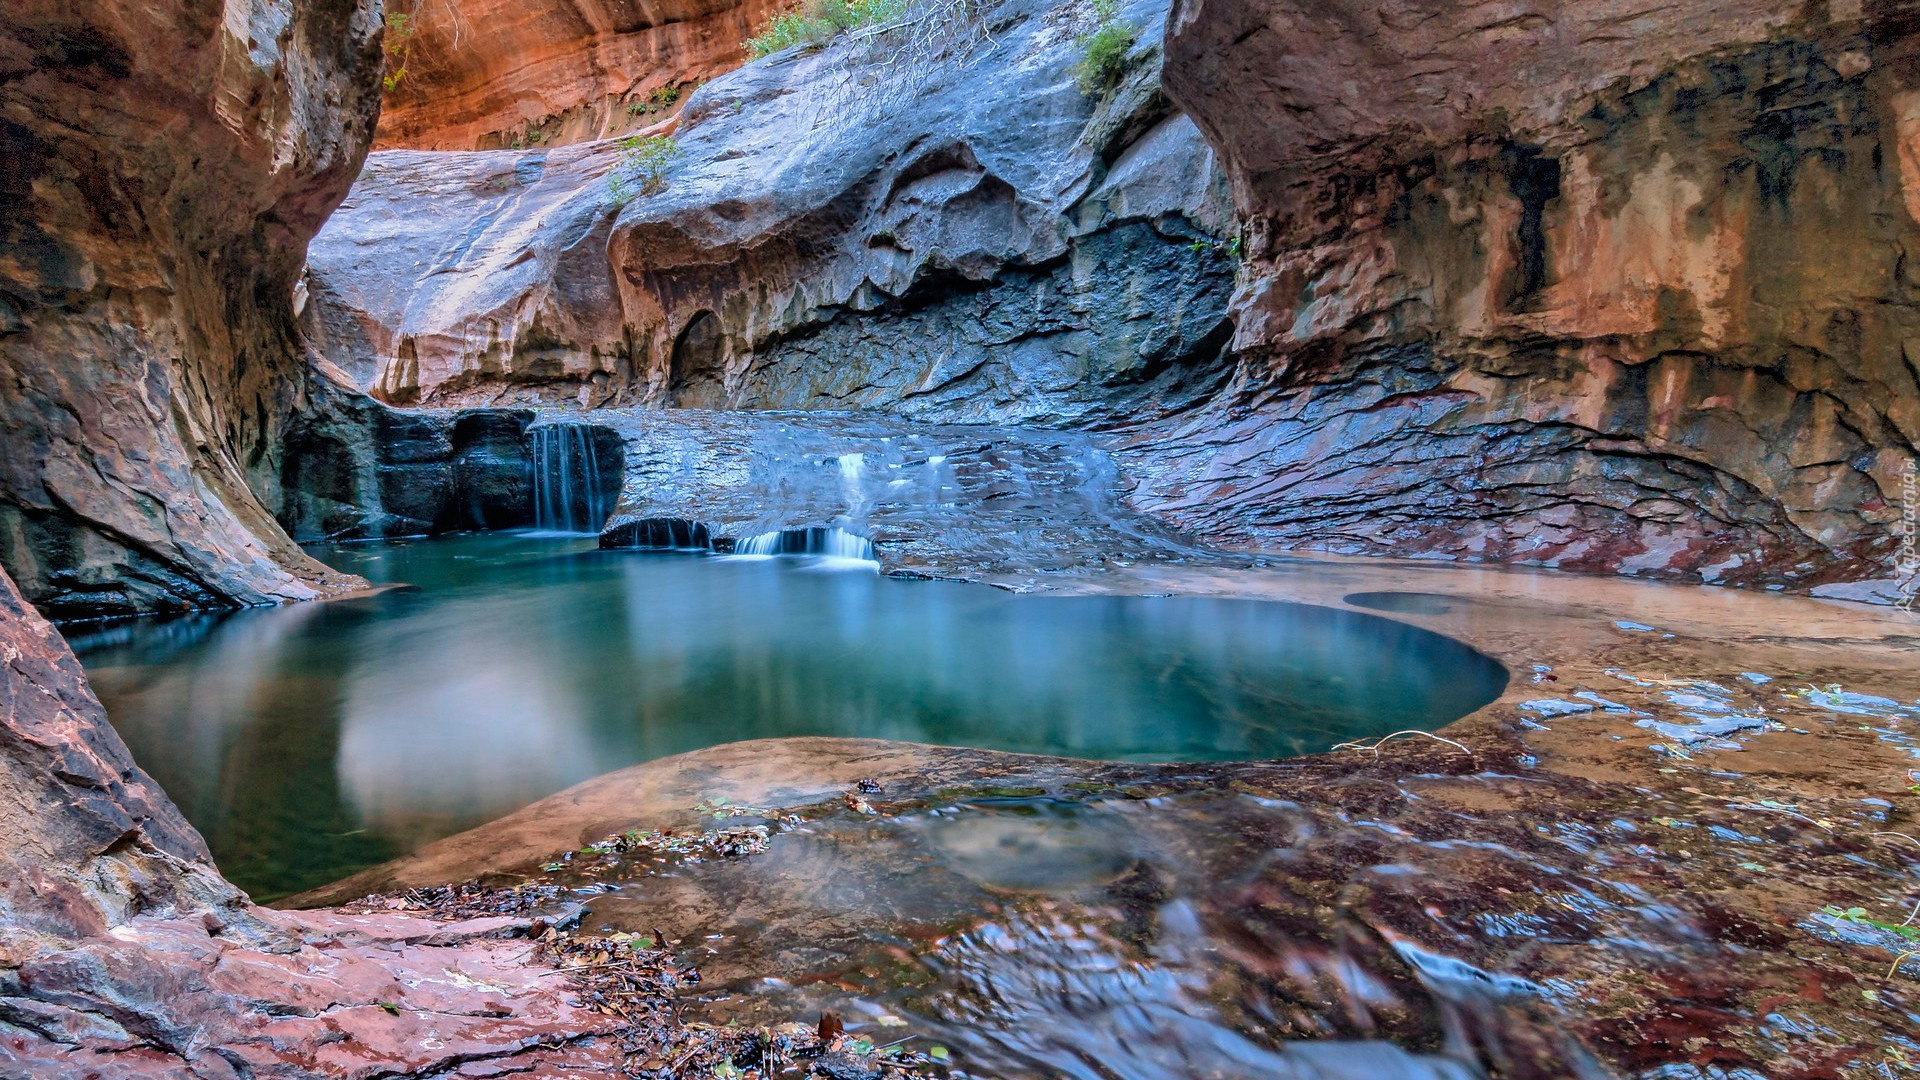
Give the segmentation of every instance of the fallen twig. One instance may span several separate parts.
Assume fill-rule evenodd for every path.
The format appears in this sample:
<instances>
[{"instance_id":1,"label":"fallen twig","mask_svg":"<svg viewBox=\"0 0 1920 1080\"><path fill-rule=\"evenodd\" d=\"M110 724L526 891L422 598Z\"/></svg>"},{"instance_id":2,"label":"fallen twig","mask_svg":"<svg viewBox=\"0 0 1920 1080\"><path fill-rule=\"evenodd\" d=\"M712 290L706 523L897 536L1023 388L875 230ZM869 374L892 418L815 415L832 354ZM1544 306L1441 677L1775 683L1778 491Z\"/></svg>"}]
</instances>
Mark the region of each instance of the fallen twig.
<instances>
[{"instance_id":1,"label":"fallen twig","mask_svg":"<svg viewBox=\"0 0 1920 1080\"><path fill-rule=\"evenodd\" d=\"M1452 746L1471 757L1476 756L1472 750L1459 742L1423 731L1410 729L1392 733L1369 744L1359 740L1340 743L1332 747L1333 751L1350 749L1371 751L1377 758L1380 753L1380 747L1389 741L1402 736L1422 736Z\"/></svg>"}]
</instances>

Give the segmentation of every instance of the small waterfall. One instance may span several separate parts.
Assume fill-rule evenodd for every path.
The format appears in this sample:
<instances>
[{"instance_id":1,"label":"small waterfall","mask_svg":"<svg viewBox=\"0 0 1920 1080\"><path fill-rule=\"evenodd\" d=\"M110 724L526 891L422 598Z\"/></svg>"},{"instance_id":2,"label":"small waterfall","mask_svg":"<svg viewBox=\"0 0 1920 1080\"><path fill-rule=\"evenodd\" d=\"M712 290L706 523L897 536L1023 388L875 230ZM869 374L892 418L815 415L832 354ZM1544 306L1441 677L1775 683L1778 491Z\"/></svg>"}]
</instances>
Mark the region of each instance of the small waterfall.
<instances>
[{"instance_id":1,"label":"small waterfall","mask_svg":"<svg viewBox=\"0 0 1920 1080\"><path fill-rule=\"evenodd\" d=\"M559 423L531 427L535 524L539 530L569 533L597 533L612 511L600 482L600 469L591 425Z\"/></svg>"},{"instance_id":2,"label":"small waterfall","mask_svg":"<svg viewBox=\"0 0 1920 1080\"><path fill-rule=\"evenodd\" d=\"M871 540L837 527L811 527L802 529L778 530L740 539L734 545L734 553L744 555L814 555L866 562L878 562Z\"/></svg>"},{"instance_id":3,"label":"small waterfall","mask_svg":"<svg viewBox=\"0 0 1920 1080\"><path fill-rule=\"evenodd\" d=\"M856 521L864 519L871 505L864 488L865 453L850 452L838 455L834 460L837 464L847 505L847 516Z\"/></svg>"}]
</instances>

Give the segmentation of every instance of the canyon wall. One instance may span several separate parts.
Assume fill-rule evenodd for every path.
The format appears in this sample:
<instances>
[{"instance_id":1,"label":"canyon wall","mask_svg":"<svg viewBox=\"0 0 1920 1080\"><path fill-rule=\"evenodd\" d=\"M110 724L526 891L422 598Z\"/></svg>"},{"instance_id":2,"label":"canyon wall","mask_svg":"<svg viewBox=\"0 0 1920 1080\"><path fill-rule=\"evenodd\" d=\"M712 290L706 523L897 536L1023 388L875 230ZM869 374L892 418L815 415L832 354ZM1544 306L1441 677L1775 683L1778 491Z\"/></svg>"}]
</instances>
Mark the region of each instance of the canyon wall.
<instances>
[{"instance_id":1,"label":"canyon wall","mask_svg":"<svg viewBox=\"0 0 1920 1080\"><path fill-rule=\"evenodd\" d=\"M377 134L378 147L432 150L467 150L526 145L557 145L601 137L651 120L664 99L736 67L747 59L746 39L766 20L789 5L782 0L561 0L395 0L387 4L390 87Z\"/></svg>"},{"instance_id":2,"label":"canyon wall","mask_svg":"<svg viewBox=\"0 0 1920 1080\"><path fill-rule=\"evenodd\" d=\"M306 244L358 173L377 111L380 18L378 0L193 0L189 2L0 0L0 447L0 559L30 601L50 615L77 616L297 600L352 587L357 581L312 562L289 540L260 499L277 485L280 438L291 416L310 407L311 376L294 327L295 288Z\"/></svg>"},{"instance_id":3,"label":"canyon wall","mask_svg":"<svg viewBox=\"0 0 1920 1080\"><path fill-rule=\"evenodd\" d=\"M1221 386L1234 262L1221 235L1232 221L1225 184L1197 130L1159 92L1161 4L1144 0L1124 12L1141 33L1121 86L1090 99L1070 74L1086 11L1036 0L997 4L979 38L925 64L892 66L848 40L816 53L788 52L716 79L695 93L677 119L678 160L657 192L615 191L608 173L620 167L613 143L474 153L381 152L311 250L309 323L318 349L377 397L398 404L671 405L744 408L883 409L923 419L1108 424L1195 404Z\"/></svg>"},{"instance_id":4,"label":"canyon wall","mask_svg":"<svg viewBox=\"0 0 1920 1080\"><path fill-rule=\"evenodd\" d=\"M1134 501L1209 536L1252 546L1493 560L1763 585L1879 580L1830 592L1887 595L1903 485L1920 439L1920 283L1908 256L1920 243L1920 88L1914 3L1681 2L1656 8L1612 2L1480 4L1177 0L1167 34L1166 89L1205 131L1231 180L1249 254L1235 302L1235 385L1205 409L1136 437L1126 456L1140 482Z\"/></svg>"}]
</instances>

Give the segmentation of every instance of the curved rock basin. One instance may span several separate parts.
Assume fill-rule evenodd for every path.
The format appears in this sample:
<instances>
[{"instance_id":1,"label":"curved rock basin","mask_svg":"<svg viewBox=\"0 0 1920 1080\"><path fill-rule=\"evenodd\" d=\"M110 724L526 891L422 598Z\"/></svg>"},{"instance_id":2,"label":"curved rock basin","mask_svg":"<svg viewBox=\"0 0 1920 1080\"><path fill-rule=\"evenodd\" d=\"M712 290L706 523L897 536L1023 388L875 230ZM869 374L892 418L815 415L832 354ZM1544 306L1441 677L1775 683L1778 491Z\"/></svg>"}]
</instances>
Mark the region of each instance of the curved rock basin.
<instances>
[{"instance_id":1,"label":"curved rock basin","mask_svg":"<svg viewBox=\"0 0 1920 1080\"><path fill-rule=\"evenodd\" d=\"M1210 761L1288 757L1408 727L1436 728L1493 700L1507 682L1499 664L1444 636L1373 616L1314 606L1229 599L1113 596L1023 597L985 586L887 579L870 570L803 561L597 552L588 539L486 534L333 548L319 554L336 567L412 587L335 604L74 630L74 642L110 715L136 754L206 835L225 873L263 899L320 885L616 768L725 742L792 735L860 736L1110 760Z\"/></svg>"}]
</instances>

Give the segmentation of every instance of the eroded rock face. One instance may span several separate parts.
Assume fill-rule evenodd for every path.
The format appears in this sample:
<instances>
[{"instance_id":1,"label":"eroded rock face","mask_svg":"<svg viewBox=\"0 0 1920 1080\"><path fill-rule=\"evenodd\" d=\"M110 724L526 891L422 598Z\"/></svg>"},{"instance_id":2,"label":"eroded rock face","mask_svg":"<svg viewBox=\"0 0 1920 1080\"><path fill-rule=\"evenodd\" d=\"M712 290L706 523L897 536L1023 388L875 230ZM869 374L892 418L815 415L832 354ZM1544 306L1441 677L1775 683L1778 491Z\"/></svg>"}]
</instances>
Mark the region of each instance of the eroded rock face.
<instances>
[{"instance_id":1,"label":"eroded rock face","mask_svg":"<svg viewBox=\"0 0 1920 1080\"><path fill-rule=\"evenodd\" d=\"M256 492L273 490L280 435L289 416L307 405L308 369L294 338L293 291L306 242L359 170L377 107L380 14L376 0L268 0L250 5L109 0L84 5L8 0L0 6L0 478L0 557L27 597L48 614L74 616L302 600L356 584L305 557L274 522Z\"/></svg>"},{"instance_id":2,"label":"eroded rock face","mask_svg":"<svg viewBox=\"0 0 1920 1080\"><path fill-rule=\"evenodd\" d=\"M1255 545L1498 560L1757 584L1886 577L1896 540L1900 479L1920 438L1919 296L1904 253L1920 241L1913 44L1899 4L1863 16L1859 5L1529 3L1495 13L1479 7L1181 1L1169 21L1167 88L1220 149L1245 226L1250 261L1235 303L1236 387L1206 410L1139 440L1129 462L1143 481L1135 501L1213 536Z\"/></svg>"},{"instance_id":3,"label":"eroded rock face","mask_svg":"<svg viewBox=\"0 0 1920 1080\"><path fill-rule=\"evenodd\" d=\"M786 4L765 0L670 0L640 4L625 0L403 0L386 5L389 13L401 17L387 37L395 57L390 67L404 70L387 95L376 140L381 149L468 150L524 145L557 145L595 138L654 119L662 87L684 88L731 70L747 59L747 37Z\"/></svg>"},{"instance_id":4,"label":"eroded rock face","mask_svg":"<svg viewBox=\"0 0 1920 1080\"><path fill-rule=\"evenodd\" d=\"M314 334L330 359L382 399L398 403L483 404L518 402L888 410L932 420L1111 423L1198 402L1221 384L1233 263L1217 236L1229 223L1224 184L1195 128L1158 93L1159 4L1145 0L1125 13L1142 32L1129 81L1096 104L1075 89L1069 70L1082 14L1076 6L1012 0L996 9L990 40L952 60L913 71L848 59L846 42L819 54L778 56L710 82L688 101L676 133L682 157L662 190L620 204L606 178L616 159L611 144L453 155L381 152L312 249Z\"/></svg>"},{"instance_id":5,"label":"eroded rock face","mask_svg":"<svg viewBox=\"0 0 1920 1080\"><path fill-rule=\"evenodd\" d=\"M85 681L78 662L53 628L24 600L4 571L0 571L0 789L8 793L0 817L8 841L0 850L0 968L47 943L100 934L139 914L177 915L234 906L240 895L214 872L204 842L152 780L135 765Z\"/></svg>"}]
</instances>

